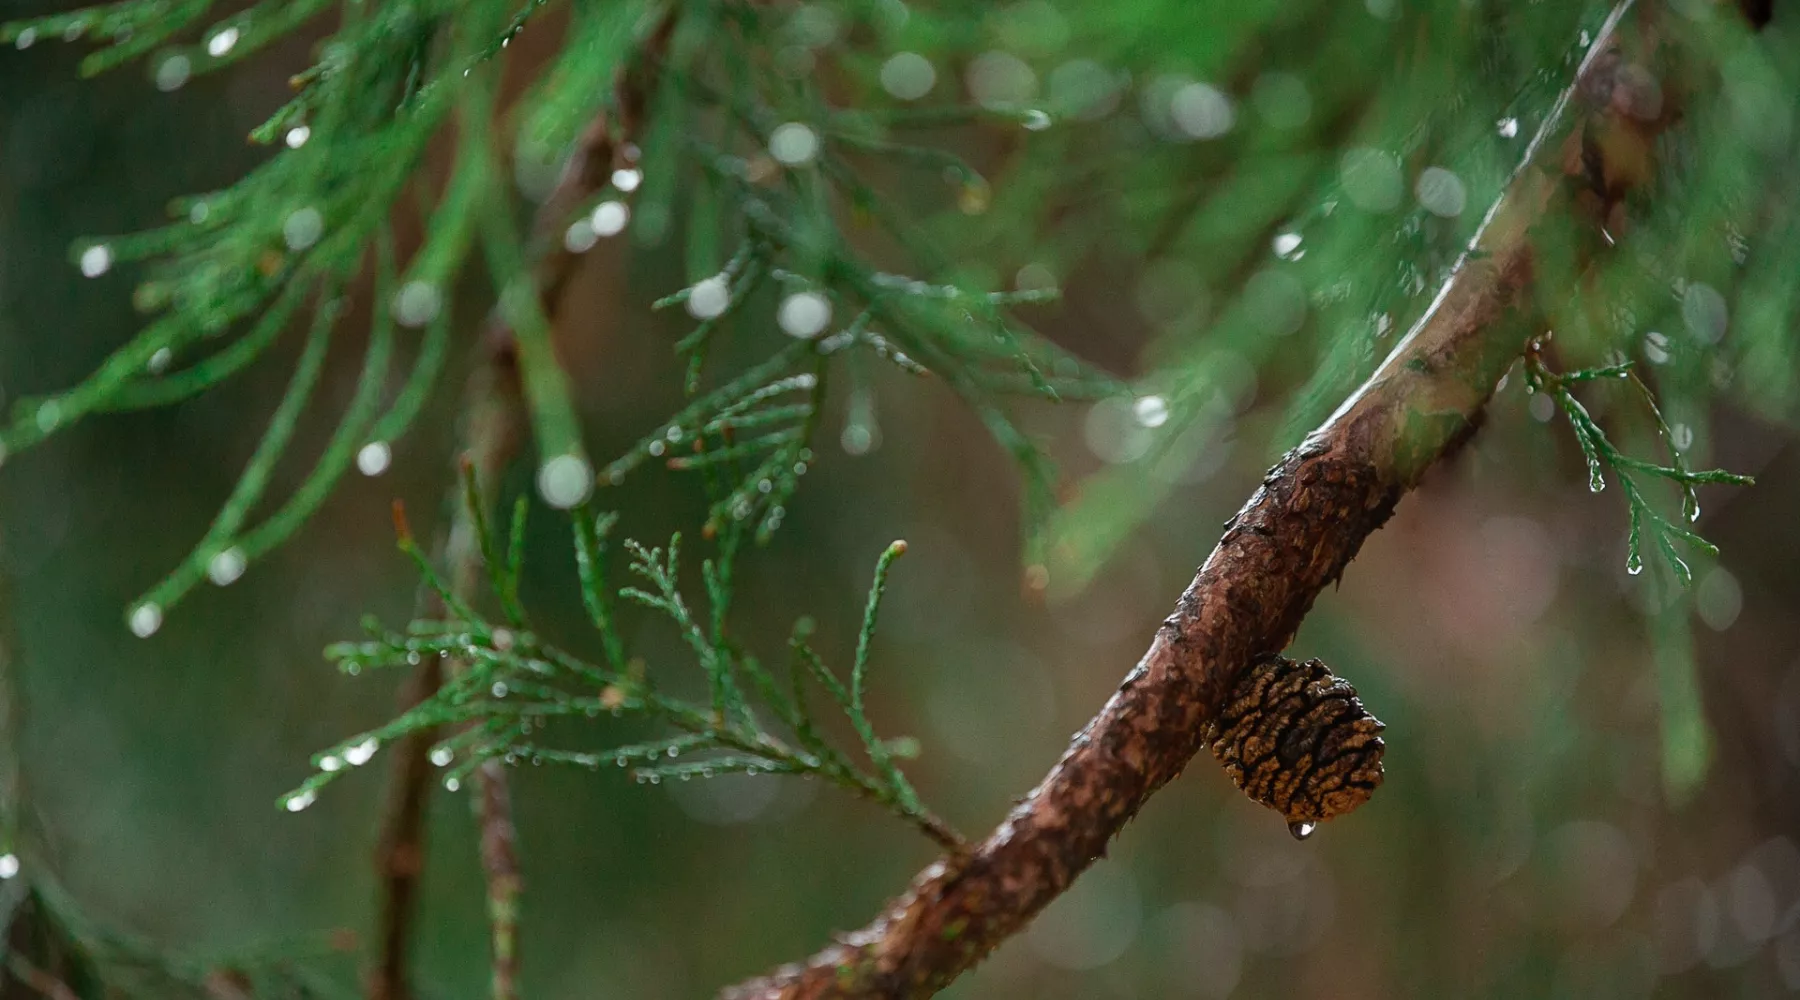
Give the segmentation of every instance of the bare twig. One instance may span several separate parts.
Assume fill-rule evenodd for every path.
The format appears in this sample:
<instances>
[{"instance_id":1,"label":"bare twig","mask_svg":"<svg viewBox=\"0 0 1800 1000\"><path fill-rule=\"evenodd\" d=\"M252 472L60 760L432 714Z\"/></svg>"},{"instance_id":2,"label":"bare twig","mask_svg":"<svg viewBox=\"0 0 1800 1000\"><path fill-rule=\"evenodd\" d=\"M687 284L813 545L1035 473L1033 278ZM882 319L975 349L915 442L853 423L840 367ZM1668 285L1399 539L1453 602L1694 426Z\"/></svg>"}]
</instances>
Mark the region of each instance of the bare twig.
<instances>
[{"instance_id":1,"label":"bare twig","mask_svg":"<svg viewBox=\"0 0 1800 1000\"><path fill-rule=\"evenodd\" d=\"M598 115L583 134L555 189L538 209L534 228L535 278L543 313L555 327L562 296L579 256L564 247L560 235L571 213L605 186L615 166L636 156L631 142L645 116L676 20L676 7L666 7L619 76L613 117ZM393 773L377 861L381 882L379 956L367 990L371 1000L411 1000L408 954L424 847L424 810L432 784L428 753L438 734L428 729L409 736L393 753ZM494 313L482 335L482 357L466 392L458 462L465 463L486 495L515 455L525 430L513 330ZM473 802L480 830L480 853L487 883L495 1000L516 998L518 897L522 885L506 773L496 761L476 769ZM460 488L452 487L453 526L443 549L456 595L471 599L482 587L481 546ZM431 697L443 681L443 665L430 658L420 665L403 696L403 711ZM426 616L442 616L442 607L426 609Z\"/></svg>"},{"instance_id":2,"label":"bare twig","mask_svg":"<svg viewBox=\"0 0 1800 1000\"><path fill-rule=\"evenodd\" d=\"M1261 487L1239 511L1138 664L1047 775L983 843L932 862L873 922L805 961L724 991L731 1000L927 996L944 987L1025 924L1094 861L1154 792L1178 775L1202 745L1202 732L1243 669L1257 657L1284 649L1322 588L1338 579L1367 536L1384 524L1398 502L1432 464L1452 454L1473 432L1497 381L1525 346L1516 329L1500 322L1533 283L1533 255L1528 233L1558 186L1556 158L1546 150L1564 134L1567 105L1579 95L1604 87L1615 30L1630 0L1616 7L1571 85L1534 139L1512 180L1427 312L1379 368L1326 422L1268 472Z\"/></svg>"},{"instance_id":3,"label":"bare twig","mask_svg":"<svg viewBox=\"0 0 1800 1000\"><path fill-rule=\"evenodd\" d=\"M424 858L424 810L430 789L429 750L436 738L435 728L408 733L392 750L388 797L383 813L376 858L379 885L378 952L376 964L368 979L369 1000L409 1000L411 996L409 966L411 932ZM408 711L429 697L442 683L442 666L435 657L421 663L400 693L400 712Z\"/></svg>"},{"instance_id":4,"label":"bare twig","mask_svg":"<svg viewBox=\"0 0 1800 1000\"><path fill-rule=\"evenodd\" d=\"M390 790L376 862L381 882L379 956L369 984L370 1000L410 1000L408 952L424 853L424 810L432 786L429 753L438 736L434 728L410 734L393 752ZM482 486L491 486L517 453L525 425L510 331L492 322L484 338L482 360L472 375L466 391L458 462ZM485 769L478 773L474 803L482 832L482 857L490 888L490 911L504 904L507 920L494 920L496 997L509 997L516 958L513 924L519 881L511 849L513 835L503 771L490 775ZM449 493L453 524L442 546L454 593L465 599L480 593L485 581L480 542L459 480ZM432 697L443 680L444 664L435 657L423 660L402 695L403 709ZM427 589L420 612L426 617L444 616L441 600ZM490 839L508 845L504 853L489 851ZM509 993L498 993L503 970Z\"/></svg>"}]
</instances>

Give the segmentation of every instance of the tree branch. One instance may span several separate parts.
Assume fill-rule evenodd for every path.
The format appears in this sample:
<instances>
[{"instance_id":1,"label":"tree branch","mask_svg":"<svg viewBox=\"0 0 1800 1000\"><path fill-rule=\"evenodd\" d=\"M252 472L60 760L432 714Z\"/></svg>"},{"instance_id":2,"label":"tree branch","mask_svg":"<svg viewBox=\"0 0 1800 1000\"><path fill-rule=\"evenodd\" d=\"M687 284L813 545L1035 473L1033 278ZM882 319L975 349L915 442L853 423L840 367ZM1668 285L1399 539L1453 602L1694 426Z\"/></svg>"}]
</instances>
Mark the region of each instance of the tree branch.
<instances>
[{"instance_id":1,"label":"tree branch","mask_svg":"<svg viewBox=\"0 0 1800 1000\"><path fill-rule=\"evenodd\" d=\"M572 213L606 186L615 167L636 156L630 141L641 128L677 18L675 6L666 6L619 75L615 88L614 115L599 114L583 133L555 188L539 207L534 222L534 276L543 315L556 327L563 293L579 259L559 238ZM434 729L411 733L393 752L390 789L378 848L380 953L368 987L369 1000L412 1000L408 956L424 853L424 811L433 781L428 753L438 737ZM515 456L526 429L514 333L497 312L489 317L480 339L482 356L466 387L457 463L466 463L486 496ZM476 770L473 804L480 830L480 852L487 885L495 1000L516 998L518 896L522 883L516 857L516 836L505 769L492 760ZM451 488L452 529L443 546L453 591L460 598L471 599L483 588L481 545L460 484ZM443 665L433 658L422 662L402 695L403 711L433 696L443 681ZM442 617L441 603L432 595L425 616Z\"/></svg>"},{"instance_id":2,"label":"tree branch","mask_svg":"<svg viewBox=\"0 0 1800 1000\"><path fill-rule=\"evenodd\" d=\"M433 769L427 755L439 736L435 728L409 734L393 751L389 795L376 859L380 879L379 930L380 953L367 990L371 1000L408 1000L412 996L408 958L424 852L424 810L430 796ZM525 425L511 332L491 320L482 345L483 357L472 374L465 396L458 460L484 489L492 486L517 453ZM519 880L512 852L513 833L503 772L491 776L485 768L477 772L476 812L481 831L483 867L487 874L491 911L515 913ZM468 600L485 587L480 540L459 479L450 491L451 528L441 546L454 594ZM509 997L515 963L513 921L494 919L496 997ZM422 661L402 694L403 711L430 698L442 683L444 664L433 656ZM443 601L426 588L420 611L424 617L444 617ZM500 941L507 942L505 963L500 960ZM502 981L509 985L507 993L498 992Z\"/></svg>"},{"instance_id":3,"label":"tree branch","mask_svg":"<svg viewBox=\"0 0 1800 1000\"><path fill-rule=\"evenodd\" d=\"M1177 776L1203 745L1202 734L1241 672L1260 655L1278 652L1289 643L1320 590L1338 579L1359 548L1432 464L1452 454L1472 435L1497 381L1526 346L1503 319L1533 283L1533 255L1528 233L1557 187L1557 162L1547 151L1565 132L1570 101L1611 90L1605 76L1617 60L1607 54L1629 0L1614 9L1581 67L1528 149L1518 169L1430 308L1374 374L1319 428L1271 469L1258 490L1234 517L1142 658L1043 780L977 847L936 859L876 920L805 961L723 991L727 1000L771 1000L928 996L946 986L1024 925L1093 862L1156 790Z\"/></svg>"}]
</instances>

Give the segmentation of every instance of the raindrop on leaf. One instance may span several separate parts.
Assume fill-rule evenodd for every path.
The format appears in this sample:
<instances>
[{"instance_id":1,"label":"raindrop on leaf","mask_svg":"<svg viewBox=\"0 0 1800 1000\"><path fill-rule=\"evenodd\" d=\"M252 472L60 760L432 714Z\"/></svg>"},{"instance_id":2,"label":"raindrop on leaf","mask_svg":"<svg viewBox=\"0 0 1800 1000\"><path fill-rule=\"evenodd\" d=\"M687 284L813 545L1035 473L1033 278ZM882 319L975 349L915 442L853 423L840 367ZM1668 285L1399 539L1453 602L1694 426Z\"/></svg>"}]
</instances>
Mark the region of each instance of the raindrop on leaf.
<instances>
[{"instance_id":1,"label":"raindrop on leaf","mask_svg":"<svg viewBox=\"0 0 1800 1000\"><path fill-rule=\"evenodd\" d=\"M379 747L379 740L371 736L360 743L345 750L344 755L346 762L353 766L360 766L372 759Z\"/></svg>"},{"instance_id":2,"label":"raindrop on leaf","mask_svg":"<svg viewBox=\"0 0 1800 1000\"><path fill-rule=\"evenodd\" d=\"M537 479L539 493L547 503L558 509L570 509L585 501L592 492L594 481L594 470L584 457L573 454L563 454L550 459L541 466Z\"/></svg>"},{"instance_id":3,"label":"raindrop on leaf","mask_svg":"<svg viewBox=\"0 0 1800 1000\"><path fill-rule=\"evenodd\" d=\"M215 58L220 58L229 53L239 40L240 32L236 27L228 27L214 34L206 41L207 54Z\"/></svg>"},{"instance_id":4,"label":"raindrop on leaf","mask_svg":"<svg viewBox=\"0 0 1800 1000\"><path fill-rule=\"evenodd\" d=\"M247 567L247 556L242 548L234 546L221 551L213 556L209 563L207 572L209 578L214 584L222 587L230 585L242 577Z\"/></svg>"},{"instance_id":5,"label":"raindrop on leaf","mask_svg":"<svg viewBox=\"0 0 1800 1000\"><path fill-rule=\"evenodd\" d=\"M359 450L356 461L358 469L363 475L371 477L379 476L389 468L391 461L391 447L384 441L374 441L365 445Z\"/></svg>"},{"instance_id":6,"label":"raindrop on leaf","mask_svg":"<svg viewBox=\"0 0 1800 1000\"><path fill-rule=\"evenodd\" d=\"M106 273L111 268L114 258L111 248L104 244L96 244L83 251L79 261L80 270L85 277L96 278Z\"/></svg>"},{"instance_id":7,"label":"raindrop on leaf","mask_svg":"<svg viewBox=\"0 0 1800 1000\"><path fill-rule=\"evenodd\" d=\"M686 303L686 308L690 315L697 319L709 319L721 315L730 303L731 295L728 282L723 275L715 275L698 282L690 288Z\"/></svg>"},{"instance_id":8,"label":"raindrop on leaf","mask_svg":"<svg viewBox=\"0 0 1800 1000\"><path fill-rule=\"evenodd\" d=\"M146 603L137 607L130 616L129 624L132 632L139 638L147 638L155 634L160 628L163 622L163 613L161 608L153 603Z\"/></svg>"}]
</instances>

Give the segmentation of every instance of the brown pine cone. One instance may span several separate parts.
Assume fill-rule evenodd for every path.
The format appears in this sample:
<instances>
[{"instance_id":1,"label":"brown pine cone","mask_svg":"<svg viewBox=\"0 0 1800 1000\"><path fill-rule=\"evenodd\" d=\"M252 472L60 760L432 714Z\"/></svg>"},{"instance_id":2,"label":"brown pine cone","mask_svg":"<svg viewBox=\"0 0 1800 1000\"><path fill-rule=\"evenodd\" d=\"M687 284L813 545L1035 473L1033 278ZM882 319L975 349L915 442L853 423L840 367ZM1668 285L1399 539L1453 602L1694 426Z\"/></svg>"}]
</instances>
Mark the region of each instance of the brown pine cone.
<instances>
[{"instance_id":1,"label":"brown pine cone","mask_svg":"<svg viewBox=\"0 0 1800 1000\"><path fill-rule=\"evenodd\" d=\"M1346 814L1366 801L1383 779L1381 731L1386 727L1363 707L1350 683L1336 676L1318 659L1297 662L1272 654L1256 661L1243 672L1215 719L1209 722L1204 739L1233 780L1250 798L1284 815L1295 837L1306 838L1319 822Z\"/></svg>"}]
</instances>

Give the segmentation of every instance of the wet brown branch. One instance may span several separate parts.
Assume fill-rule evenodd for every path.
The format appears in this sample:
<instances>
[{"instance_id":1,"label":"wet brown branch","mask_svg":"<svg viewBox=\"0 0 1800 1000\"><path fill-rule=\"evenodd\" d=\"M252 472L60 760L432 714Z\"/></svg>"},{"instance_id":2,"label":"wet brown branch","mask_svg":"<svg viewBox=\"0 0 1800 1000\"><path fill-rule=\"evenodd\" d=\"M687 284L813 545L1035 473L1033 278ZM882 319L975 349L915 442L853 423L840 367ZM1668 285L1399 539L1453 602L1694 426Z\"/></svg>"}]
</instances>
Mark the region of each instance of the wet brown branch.
<instances>
[{"instance_id":1,"label":"wet brown branch","mask_svg":"<svg viewBox=\"0 0 1800 1000\"><path fill-rule=\"evenodd\" d=\"M614 169L636 160L634 138L644 118L676 20L675 7L666 7L617 79L613 115L601 114L586 128L556 187L539 208L534 225L535 277L543 313L556 327L560 302L579 256L564 247L560 236L572 213L606 186ZM380 882L378 959L367 986L370 1000L411 1000L409 952L424 854L424 812L432 785L429 751L439 735L429 728L406 736L392 754L392 776L377 855ZM513 332L496 313L486 322L480 345L481 357L466 389L457 459L488 496L527 433ZM480 854L487 885L495 1000L516 998L518 897L522 886L506 771L497 762L476 769L473 805L480 832ZM451 487L452 528L441 549L456 595L471 599L483 586L480 544L460 486ZM432 696L442 683L444 664L430 659L422 663L402 694L403 712ZM444 610L433 595L422 612L428 617L442 616Z\"/></svg>"},{"instance_id":2,"label":"wet brown branch","mask_svg":"<svg viewBox=\"0 0 1800 1000\"><path fill-rule=\"evenodd\" d=\"M1388 519L1400 497L1472 434L1497 381L1525 347L1516 325L1501 322L1532 286L1533 255L1528 233L1559 184L1553 146L1566 131L1565 105L1596 88L1615 60L1603 56L1628 1L1620 5L1479 233L1424 316L1377 370L1326 422L1268 472L1261 486L1235 516L1137 665L1041 782L980 845L933 862L873 922L805 961L726 990L728 1000L923 997L942 989L1023 926L1092 863L1153 793L1178 775L1201 747L1206 724L1247 665L1287 646L1320 590L1338 579L1365 539Z\"/></svg>"}]
</instances>

